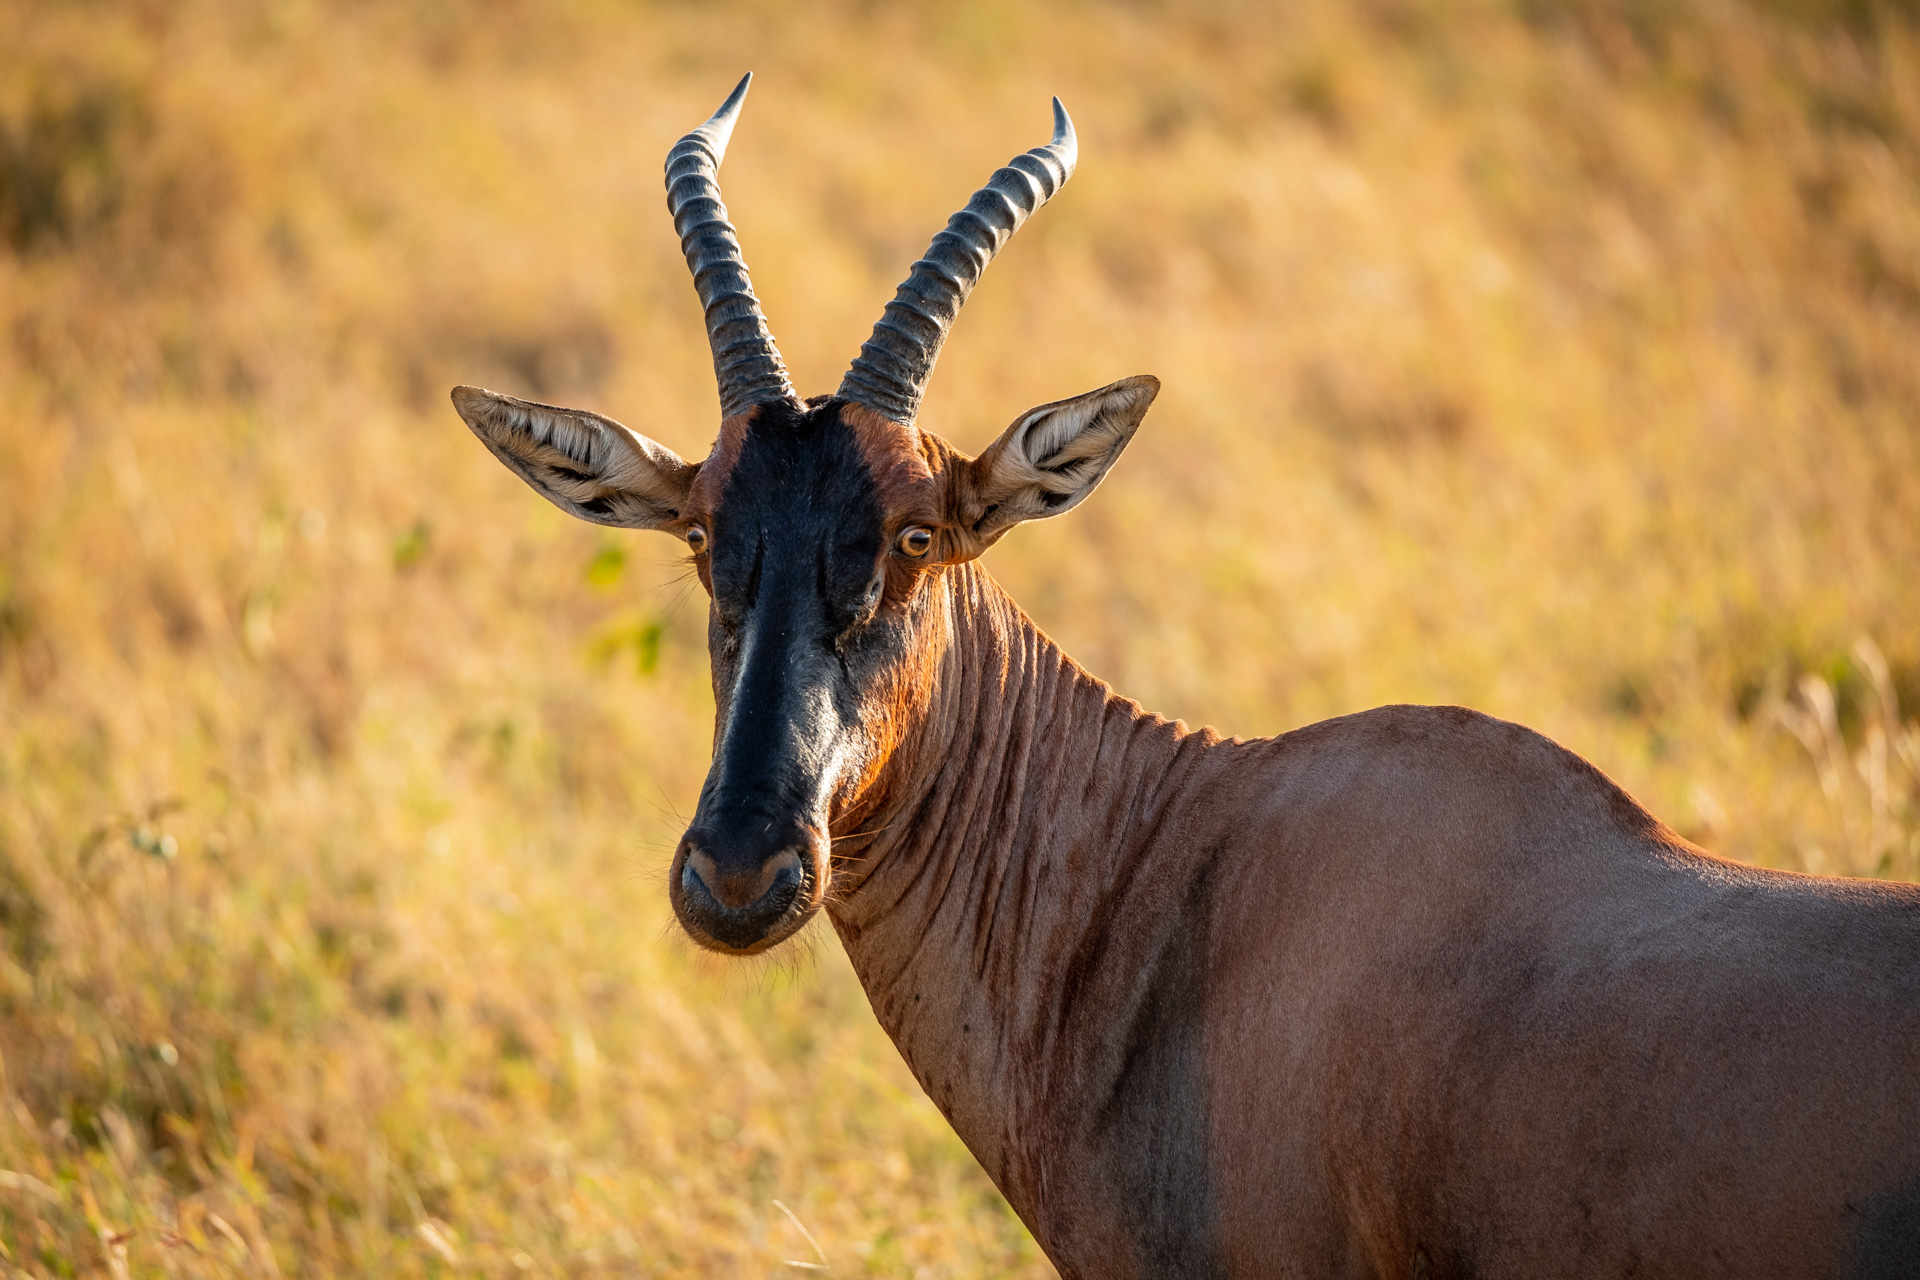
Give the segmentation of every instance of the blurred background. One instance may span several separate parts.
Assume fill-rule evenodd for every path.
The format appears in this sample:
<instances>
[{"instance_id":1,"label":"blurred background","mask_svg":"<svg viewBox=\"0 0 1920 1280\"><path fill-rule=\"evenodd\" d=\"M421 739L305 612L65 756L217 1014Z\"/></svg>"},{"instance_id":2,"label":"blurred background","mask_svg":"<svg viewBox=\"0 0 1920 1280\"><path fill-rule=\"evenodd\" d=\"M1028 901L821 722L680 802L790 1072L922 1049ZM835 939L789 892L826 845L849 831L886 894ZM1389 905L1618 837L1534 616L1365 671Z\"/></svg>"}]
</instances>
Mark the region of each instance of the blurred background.
<instances>
[{"instance_id":1,"label":"blurred background","mask_svg":"<svg viewBox=\"0 0 1920 1280\"><path fill-rule=\"evenodd\" d=\"M700 458L718 418L698 306L663 207L663 155L749 68L759 73L722 178L762 298L803 393L831 390L913 257L996 164L1045 139L1054 92L1079 123L1081 172L987 273L939 367L922 423L975 451L1023 408L1141 371L1166 382L1146 428L1094 503L1005 540L988 564L1069 652L1155 711L1258 736L1388 701L1459 702L1532 725L1592 759L1687 837L1730 857L1810 872L1920 876L1920 7L1911 0L1421 0L921 6L593 1L0 3L0 924L0 1270L9 1275L689 1275L1049 1276L1044 1260L894 1056L828 931L753 966L702 960L670 928L661 871L705 769L710 726L702 596L666 539L569 522L473 441L445 399L456 381L603 411Z\"/></svg>"}]
</instances>

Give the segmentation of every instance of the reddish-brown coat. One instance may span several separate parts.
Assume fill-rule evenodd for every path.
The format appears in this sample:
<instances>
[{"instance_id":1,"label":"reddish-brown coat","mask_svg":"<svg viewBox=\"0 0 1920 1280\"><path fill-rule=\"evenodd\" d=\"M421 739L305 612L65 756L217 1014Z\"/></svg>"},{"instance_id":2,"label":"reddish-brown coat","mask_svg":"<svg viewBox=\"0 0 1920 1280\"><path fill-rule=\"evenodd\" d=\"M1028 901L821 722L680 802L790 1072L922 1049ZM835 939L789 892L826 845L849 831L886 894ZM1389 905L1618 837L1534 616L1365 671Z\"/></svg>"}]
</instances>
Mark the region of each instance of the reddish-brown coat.
<instances>
[{"instance_id":1,"label":"reddish-brown coat","mask_svg":"<svg viewBox=\"0 0 1920 1280\"><path fill-rule=\"evenodd\" d=\"M1592 766L1526 729L1458 708L1385 708L1257 742L1225 741L1146 714L1063 656L974 564L929 583L949 635L936 681L859 820L878 829L827 905L880 1019L925 1087L1068 1277L1216 1275L1669 1275L1871 1274L1877 1247L1901 1248L1920 1199L1920 889L1764 872L1705 855L1657 822Z\"/></svg>"}]
</instances>

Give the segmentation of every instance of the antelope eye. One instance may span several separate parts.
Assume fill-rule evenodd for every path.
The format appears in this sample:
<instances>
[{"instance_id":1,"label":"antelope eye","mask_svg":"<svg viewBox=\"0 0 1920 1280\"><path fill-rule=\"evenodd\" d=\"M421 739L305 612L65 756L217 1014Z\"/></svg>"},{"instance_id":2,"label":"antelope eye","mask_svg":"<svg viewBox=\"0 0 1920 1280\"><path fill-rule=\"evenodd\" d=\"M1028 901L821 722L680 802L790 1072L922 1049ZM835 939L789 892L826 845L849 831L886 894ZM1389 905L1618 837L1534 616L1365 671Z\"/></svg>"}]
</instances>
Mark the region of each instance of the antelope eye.
<instances>
[{"instance_id":1,"label":"antelope eye","mask_svg":"<svg viewBox=\"0 0 1920 1280\"><path fill-rule=\"evenodd\" d=\"M697 555L703 552L707 548L708 536L703 528L697 525L693 525L688 528L685 535L686 542L691 551Z\"/></svg>"},{"instance_id":2,"label":"antelope eye","mask_svg":"<svg viewBox=\"0 0 1920 1280\"><path fill-rule=\"evenodd\" d=\"M898 548L905 555L916 558L926 555L930 549L933 541L932 531L924 527L912 527L902 533L898 541Z\"/></svg>"}]
</instances>

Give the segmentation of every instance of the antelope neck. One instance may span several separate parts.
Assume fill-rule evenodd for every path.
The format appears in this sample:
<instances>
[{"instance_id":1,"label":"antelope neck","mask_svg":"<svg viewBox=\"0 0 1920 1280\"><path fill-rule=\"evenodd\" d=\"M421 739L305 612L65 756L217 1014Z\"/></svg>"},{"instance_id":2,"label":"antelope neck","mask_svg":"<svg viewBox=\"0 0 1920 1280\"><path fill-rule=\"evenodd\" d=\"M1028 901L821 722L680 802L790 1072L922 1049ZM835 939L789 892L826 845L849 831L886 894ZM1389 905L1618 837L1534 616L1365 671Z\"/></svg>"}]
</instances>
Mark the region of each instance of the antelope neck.
<instances>
[{"instance_id":1,"label":"antelope neck","mask_svg":"<svg viewBox=\"0 0 1920 1280\"><path fill-rule=\"evenodd\" d=\"M1223 744L1216 735L1147 713L1075 663L973 562L942 575L948 642L923 720L908 731L879 787L893 798L858 824L880 834L851 851L852 890L831 897L828 910L879 1019L928 1093L1028 1223L1048 1181L1044 1151L1065 1145L1032 1141L1037 1128L1061 1135L1063 1091L1099 1099L1125 1066L1106 1060L1139 1003L1115 989L1114 970L1144 956L1150 970L1178 919L1162 922L1157 937L1118 937L1146 898L1162 898L1195 860L1173 846L1165 827L1192 802L1185 788Z\"/></svg>"}]
</instances>

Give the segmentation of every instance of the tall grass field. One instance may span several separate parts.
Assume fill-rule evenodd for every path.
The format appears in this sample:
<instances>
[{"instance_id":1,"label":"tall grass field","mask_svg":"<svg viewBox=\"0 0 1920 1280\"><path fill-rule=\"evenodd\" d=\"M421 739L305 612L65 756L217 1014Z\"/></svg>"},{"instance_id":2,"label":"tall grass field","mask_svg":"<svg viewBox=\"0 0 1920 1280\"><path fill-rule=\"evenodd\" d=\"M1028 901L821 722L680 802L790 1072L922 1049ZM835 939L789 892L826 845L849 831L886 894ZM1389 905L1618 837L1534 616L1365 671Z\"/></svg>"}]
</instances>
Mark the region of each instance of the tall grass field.
<instances>
[{"instance_id":1,"label":"tall grass field","mask_svg":"<svg viewBox=\"0 0 1920 1280\"><path fill-rule=\"evenodd\" d=\"M898 1060L824 925L766 962L721 964L677 935L663 871L705 773L711 730L704 596L673 541L570 521L487 456L446 401L456 382L605 412L697 459L719 420L700 310L664 206L663 157L750 69L758 74L721 177L762 300L803 394L832 390L910 262L996 165L1046 139L1056 92L1079 125L1080 172L987 272L937 370L921 423L974 452L1024 408L1140 372L1166 385L1139 438L1093 503L1007 537L986 563L1069 653L1156 712L1254 737L1391 701L1462 703L1533 726L1593 760L1683 835L1732 859L1828 874L1920 878L1920 11L1911 0L1390 0L1030 5L529 0L0 0L0 1276L1048 1276L1047 1262Z\"/></svg>"}]
</instances>

